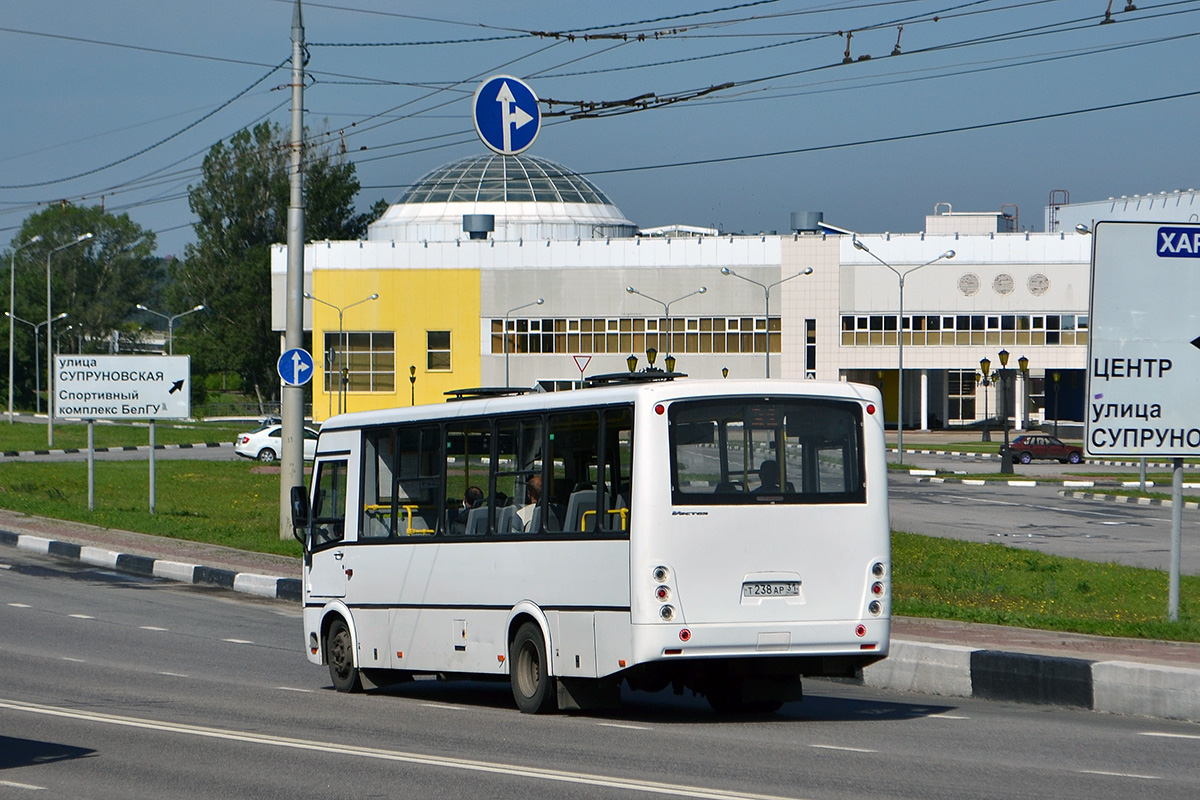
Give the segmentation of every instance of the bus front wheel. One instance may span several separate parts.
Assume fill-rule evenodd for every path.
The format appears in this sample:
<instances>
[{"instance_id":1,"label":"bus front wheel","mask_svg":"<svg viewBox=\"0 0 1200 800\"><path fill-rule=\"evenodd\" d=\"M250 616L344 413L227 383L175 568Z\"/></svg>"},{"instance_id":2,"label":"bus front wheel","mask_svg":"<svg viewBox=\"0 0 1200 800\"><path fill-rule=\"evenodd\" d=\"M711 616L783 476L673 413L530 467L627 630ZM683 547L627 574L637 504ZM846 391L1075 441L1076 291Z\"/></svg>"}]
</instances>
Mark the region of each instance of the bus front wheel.
<instances>
[{"instance_id":1,"label":"bus front wheel","mask_svg":"<svg viewBox=\"0 0 1200 800\"><path fill-rule=\"evenodd\" d=\"M555 681L546 671L547 663L545 644L540 628L532 622L526 622L520 626L511 644L509 658L512 692L516 703L521 713L536 714L545 713L556 708L557 696Z\"/></svg>"},{"instance_id":2,"label":"bus front wheel","mask_svg":"<svg viewBox=\"0 0 1200 800\"><path fill-rule=\"evenodd\" d=\"M326 653L329 671L334 688L339 692L357 692L362 690L361 676L354 664L352 639L348 628L344 621L337 619L330 626L326 640Z\"/></svg>"}]
</instances>

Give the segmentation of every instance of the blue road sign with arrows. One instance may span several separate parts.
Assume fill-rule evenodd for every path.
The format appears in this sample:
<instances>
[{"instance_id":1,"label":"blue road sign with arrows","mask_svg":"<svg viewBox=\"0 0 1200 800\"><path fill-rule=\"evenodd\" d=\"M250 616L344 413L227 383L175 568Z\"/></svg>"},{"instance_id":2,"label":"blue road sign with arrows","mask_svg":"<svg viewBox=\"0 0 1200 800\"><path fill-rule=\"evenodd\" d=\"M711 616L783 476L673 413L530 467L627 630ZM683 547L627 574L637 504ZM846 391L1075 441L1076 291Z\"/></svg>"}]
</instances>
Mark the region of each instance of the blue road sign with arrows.
<instances>
[{"instance_id":1,"label":"blue road sign with arrows","mask_svg":"<svg viewBox=\"0 0 1200 800\"><path fill-rule=\"evenodd\" d=\"M285 351L280 357L277 364L277 371L285 385L295 386L307 384L312 378L314 371L314 360L311 354L301 348L293 348Z\"/></svg>"},{"instance_id":2,"label":"blue road sign with arrows","mask_svg":"<svg viewBox=\"0 0 1200 800\"><path fill-rule=\"evenodd\" d=\"M530 87L518 79L503 74L486 79L476 91L473 103L473 118L478 135L489 148L502 155L515 155L528 149L534 142L540 129L541 116L537 96Z\"/></svg>"}]
</instances>

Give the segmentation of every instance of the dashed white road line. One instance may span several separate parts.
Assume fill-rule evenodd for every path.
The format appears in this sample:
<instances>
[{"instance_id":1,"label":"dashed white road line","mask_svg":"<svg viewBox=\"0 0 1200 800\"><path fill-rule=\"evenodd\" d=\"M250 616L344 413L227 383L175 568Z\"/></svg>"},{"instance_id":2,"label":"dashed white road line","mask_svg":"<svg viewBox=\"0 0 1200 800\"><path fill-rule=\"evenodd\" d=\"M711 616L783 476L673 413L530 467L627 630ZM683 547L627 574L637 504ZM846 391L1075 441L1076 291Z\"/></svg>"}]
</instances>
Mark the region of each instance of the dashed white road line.
<instances>
[{"instance_id":1,"label":"dashed white road line","mask_svg":"<svg viewBox=\"0 0 1200 800\"><path fill-rule=\"evenodd\" d=\"M153 626L140 626L141 631L142 630L158 632L166 632L169 630L161 627Z\"/></svg>"},{"instance_id":2,"label":"dashed white road line","mask_svg":"<svg viewBox=\"0 0 1200 800\"><path fill-rule=\"evenodd\" d=\"M652 730L652 728L648 726L629 724L602 722L596 723L596 725L600 727L607 727L632 730Z\"/></svg>"},{"instance_id":3,"label":"dashed white road line","mask_svg":"<svg viewBox=\"0 0 1200 800\"><path fill-rule=\"evenodd\" d=\"M831 745L816 744L812 744L808 746L817 749L862 753L877 753L878 751L873 749Z\"/></svg>"},{"instance_id":4,"label":"dashed white road line","mask_svg":"<svg viewBox=\"0 0 1200 800\"><path fill-rule=\"evenodd\" d=\"M11 607L18 608L32 608L29 604L20 603L16 602L11 602L6 605Z\"/></svg>"},{"instance_id":5,"label":"dashed white road line","mask_svg":"<svg viewBox=\"0 0 1200 800\"><path fill-rule=\"evenodd\" d=\"M45 790L47 787L4 780L0 780L0 787L4 787L29 790Z\"/></svg>"},{"instance_id":6,"label":"dashed white road line","mask_svg":"<svg viewBox=\"0 0 1200 800\"><path fill-rule=\"evenodd\" d=\"M254 644L254 642L249 640L245 640L232 638L226 638L221 640L223 641L235 644L244 644L248 645L250 644Z\"/></svg>"},{"instance_id":7,"label":"dashed white road line","mask_svg":"<svg viewBox=\"0 0 1200 800\"><path fill-rule=\"evenodd\" d=\"M1106 777L1115 777L1144 780L1162 780L1161 776L1149 775L1098 770L1077 770L1078 773L1083 774L1094 775Z\"/></svg>"},{"instance_id":8,"label":"dashed white road line","mask_svg":"<svg viewBox=\"0 0 1200 800\"><path fill-rule=\"evenodd\" d=\"M70 618L86 620L92 620L96 618L93 616L82 614L71 614L67 616L71 617Z\"/></svg>"},{"instance_id":9,"label":"dashed white road line","mask_svg":"<svg viewBox=\"0 0 1200 800\"><path fill-rule=\"evenodd\" d=\"M9 699L0 699L0 708L45 716L74 719L88 722L301 751L341 755L544 782L620 790L638 794L697 798L704 800L785 800L779 796L712 787L629 778L592 773L537 767L516 763L459 758L414 752L352 745L309 738L299 739L228 728L220 728L168 722L32 703Z\"/></svg>"}]
</instances>

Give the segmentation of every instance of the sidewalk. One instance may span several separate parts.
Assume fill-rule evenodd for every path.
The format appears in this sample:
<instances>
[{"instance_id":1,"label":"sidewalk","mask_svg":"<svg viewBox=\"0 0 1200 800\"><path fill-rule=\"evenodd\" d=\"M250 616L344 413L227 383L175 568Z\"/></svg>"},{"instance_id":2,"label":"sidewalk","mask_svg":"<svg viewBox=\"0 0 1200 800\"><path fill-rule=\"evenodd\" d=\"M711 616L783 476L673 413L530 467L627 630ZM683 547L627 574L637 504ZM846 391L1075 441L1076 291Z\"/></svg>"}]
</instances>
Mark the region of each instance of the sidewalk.
<instances>
[{"instance_id":1,"label":"sidewalk","mask_svg":"<svg viewBox=\"0 0 1200 800\"><path fill-rule=\"evenodd\" d=\"M1062 705L1129 715L1200 722L1200 644L1112 638L930 619L893 617L890 657L864 670L863 683L868 686L946 696L974 697L1021 702ZM207 584L291 602L301 601L301 563L298 559L29 516L0 510L0 544L132 573L197 584Z\"/></svg>"}]
</instances>

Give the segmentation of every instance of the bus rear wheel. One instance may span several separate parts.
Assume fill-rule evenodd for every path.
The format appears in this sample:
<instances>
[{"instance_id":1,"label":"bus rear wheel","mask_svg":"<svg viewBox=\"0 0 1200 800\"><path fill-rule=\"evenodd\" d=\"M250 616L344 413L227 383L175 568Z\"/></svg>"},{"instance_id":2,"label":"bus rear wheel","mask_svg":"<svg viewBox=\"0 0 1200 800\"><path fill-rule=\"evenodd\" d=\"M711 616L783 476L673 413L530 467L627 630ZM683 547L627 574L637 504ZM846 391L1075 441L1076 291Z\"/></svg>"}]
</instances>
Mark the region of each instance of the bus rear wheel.
<instances>
[{"instance_id":1,"label":"bus rear wheel","mask_svg":"<svg viewBox=\"0 0 1200 800\"><path fill-rule=\"evenodd\" d=\"M526 622L520 626L510 646L509 662L512 691L517 706L522 713L535 714L545 713L556 708L557 696L555 681L546 671L547 663L545 644L540 628L532 622Z\"/></svg>"},{"instance_id":2,"label":"bus rear wheel","mask_svg":"<svg viewBox=\"0 0 1200 800\"><path fill-rule=\"evenodd\" d=\"M352 638L344 621L338 619L331 624L326 640L326 654L331 680L336 691L345 693L362 691L361 677L354 663Z\"/></svg>"}]
</instances>

